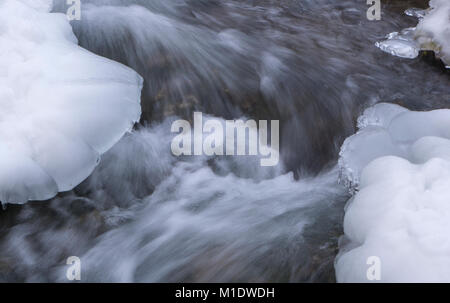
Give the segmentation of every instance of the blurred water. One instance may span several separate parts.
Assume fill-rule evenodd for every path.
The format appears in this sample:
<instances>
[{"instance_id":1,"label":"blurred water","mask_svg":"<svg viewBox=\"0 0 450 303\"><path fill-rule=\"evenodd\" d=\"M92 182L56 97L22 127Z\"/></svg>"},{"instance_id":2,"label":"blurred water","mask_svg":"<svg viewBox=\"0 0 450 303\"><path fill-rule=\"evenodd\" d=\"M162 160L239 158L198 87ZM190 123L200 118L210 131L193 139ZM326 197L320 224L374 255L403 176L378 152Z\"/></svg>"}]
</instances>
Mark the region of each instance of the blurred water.
<instances>
[{"instance_id":1,"label":"blurred water","mask_svg":"<svg viewBox=\"0 0 450 303\"><path fill-rule=\"evenodd\" d=\"M82 258L84 279L90 281L262 281L334 281L333 265L341 224L344 204L348 197L344 189L337 185L336 161L339 148L344 138L354 132L355 119L365 107L380 101L398 103L413 109L426 109L447 106L450 97L448 76L438 67L421 59L410 60L392 57L376 48L374 44L388 33L415 25L416 19L399 14L410 5L423 5L425 1L388 1L383 8L382 21L372 23L366 19L366 4L348 0L295 1L164 0L84 0L81 20L71 23L81 45L91 51L126 64L138 71L146 80L142 101L144 113L140 126L103 157L101 164L90 178L73 191L46 202L10 207L0 215L0 281L65 281L65 259L73 254ZM279 119L282 129L281 140L282 168L260 169L258 159L238 158L213 158L175 159L170 154L170 121L176 116L191 118L194 109L221 118L247 117L266 120ZM65 1L56 1L55 11L65 11Z\"/></svg>"}]
</instances>

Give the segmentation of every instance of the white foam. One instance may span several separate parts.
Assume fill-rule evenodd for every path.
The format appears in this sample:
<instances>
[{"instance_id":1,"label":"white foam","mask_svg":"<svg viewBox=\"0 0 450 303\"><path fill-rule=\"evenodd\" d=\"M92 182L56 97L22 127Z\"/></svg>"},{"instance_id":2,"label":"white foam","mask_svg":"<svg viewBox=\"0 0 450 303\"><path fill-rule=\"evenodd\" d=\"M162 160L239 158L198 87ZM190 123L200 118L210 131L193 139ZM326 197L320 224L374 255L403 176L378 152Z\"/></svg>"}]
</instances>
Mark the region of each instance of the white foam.
<instances>
[{"instance_id":1,"label":"white foam","mask_svg":"<svg viewBox=\"0 0 450 303\"><path fill-rule=\"evenodd\" d=\"M366 273L370 266L366 263L369 257L376 256L380 258L381 282L450 282L450 236L448 232L450 224L450 110L445 109L426 112L409 111L396 105L388 104L379 104L367 110L360 119L360 131L355 135L347 139L342 149L340 162L343 178L347 178L347 184L358 190L347 206L344 222L345 235L336 262L336 274L339 282L369 282Z\"/></svg>"},{"instance_id":2,"label":"white foam","mask_svg":"<svg viewBox=\"0 0 450 303\"><path fill-rule=\"evenodd\" d=\"M0 117L0 202L5 203L24 203L29 200L44 200L52 197L59 191L67 191L77 185L89 175L98 163L100 155L113 146L133 125L140 118L140 92L142 85L142 78L129 68L104 58L99 57L77 46L77 42L65 14L50 14L51 1L47 0L28 1L22 0L3 0L0 4Z\"/></svg>"}]
</instances>

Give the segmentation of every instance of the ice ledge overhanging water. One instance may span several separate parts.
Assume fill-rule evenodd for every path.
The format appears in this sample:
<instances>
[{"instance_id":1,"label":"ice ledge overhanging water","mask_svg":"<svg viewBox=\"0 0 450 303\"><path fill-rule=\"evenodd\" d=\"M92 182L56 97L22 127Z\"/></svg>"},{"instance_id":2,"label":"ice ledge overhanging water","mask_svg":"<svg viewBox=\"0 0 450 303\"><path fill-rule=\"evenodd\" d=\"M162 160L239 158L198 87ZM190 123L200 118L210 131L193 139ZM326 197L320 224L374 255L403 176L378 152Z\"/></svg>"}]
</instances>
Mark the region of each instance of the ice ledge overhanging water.
<instances>
[{"instance_id":1,"label":"ice ledge overhanging water","mask_svg":"<svg viewBox=\"0 0 450 303\"><path fill-rule=\"evenodd\" d=\"M100 160L100 155L110 149L141 118L140 95L142 87L142 77L128 67L93 54L79 47L65 14L49 13L52 6L52 0L3 0L0 4L0 185L0 202L5 203L24 203L30 200L45 200L51 198L61 191L69 191L89 176Z\"/></svg>"},{"instance_id":2,"label":"ice ledge overhanging water","mask_svg":"<svg viewBox=\"0 0 450 303\"><path fill-rule=\"evenodd\" d=\"M417 17L419 20L417 27L409 28L403 30L399 32L393 32L386 36L386 40L380 42L376 42L376 46L382 50L395 56L412 59L417 57L420 51L428 50L433 52L443 61L447 68L450 68L450 1L444 0L431 0L429 4L430 8L426 10L422 10L413 8L406 10L405 13L410 16Z\"/></svg>"}]
</instances>

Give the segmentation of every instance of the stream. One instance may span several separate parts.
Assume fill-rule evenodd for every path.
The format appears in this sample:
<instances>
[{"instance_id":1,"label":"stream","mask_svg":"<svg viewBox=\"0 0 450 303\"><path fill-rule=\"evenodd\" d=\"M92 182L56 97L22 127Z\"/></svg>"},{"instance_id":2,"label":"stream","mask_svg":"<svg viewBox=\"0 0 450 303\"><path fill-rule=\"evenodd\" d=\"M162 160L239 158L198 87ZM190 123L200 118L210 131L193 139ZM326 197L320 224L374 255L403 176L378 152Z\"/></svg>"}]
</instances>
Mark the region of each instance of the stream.
<instances>
[{"instance_id":1,"label":"stream","mask_svg":"<svg viewBox=\"0 0 450 303\"><path fill-rule=\"evenodd\" d=\"M72 191L61 194L49 201L7 206L0 214L0 282L65 282L66 259L70 256L81 257L83 282L335 282L334 263L342 230L344 207L350 195L338 182L337 159L342 141L356 131L355 121L365 108L379 102L396 103L414 110L423 110L448 107L449 77L440 64L428 55L412 60L393 57L374 47L386 34L416 25L417 20L402 13L407 7L427 7L427 1L383 1L381 21L367 21L365 1L329 0L82 0L81 21L72 21L72 26L81 46L89 51L122 63L136 70L145 80L142 96L142 116L139 124L105 155L92 175ZM170 151L172 121L178 118L191 119L194 112L200 112L218 119L280 120L280 166L260 167L258 156L217 157L174 157ZM54 12L66 12L65 1L54 0Z\"/></svg>"}]
</instances>

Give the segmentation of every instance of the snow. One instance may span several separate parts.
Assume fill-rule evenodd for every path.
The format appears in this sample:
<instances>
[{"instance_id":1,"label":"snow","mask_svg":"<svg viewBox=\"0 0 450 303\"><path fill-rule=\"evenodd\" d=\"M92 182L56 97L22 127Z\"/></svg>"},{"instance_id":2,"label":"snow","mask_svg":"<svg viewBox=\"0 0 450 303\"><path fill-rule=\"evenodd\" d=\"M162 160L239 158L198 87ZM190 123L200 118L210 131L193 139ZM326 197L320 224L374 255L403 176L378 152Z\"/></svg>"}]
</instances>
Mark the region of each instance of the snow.
<instances>
[{"instance_id":1,"label":"snow","mask_svg":"<svg viewBox=\"0 0 450 303\"><path fill-rule=\"evenodd\" d=\"M447 66L450 66L450 1L446 0L431 0L429 3L430 8L428 10L408 9L405 14L419 18L419 22L417 27L404 29L399 33L395 32L388 35L386 40L376 43L377 47L386 52L399 57L412 59L418 56L420 50L429 50L434 51L437 57L442 59Z\"/></svg>"},{"instance_id":2,"label":"snow","mask_svg":"<svg viewBox=\"0 0 450 303\"><path fill-rule=\"evenodd\" d=\"M24 203L30 200L47 200L59 192L70 190L86 178L98 164L101 154L110 149L140 118L140 93L142 85L142 78L132 70L120 64L95 55L79 47L66 16L62 14L49 13L51 6L51 0L3 0L0 4L0 157L0 202L5 203Z\"/></svg>"},{"instance_id":3,"label":"snow","mask_svg":"<svg viewBox=\"0 0 450 303\"><path fill-rule=\"evenodd\" d=\"M342 180L352 188L355 194L346 207L344 226L345 236L341 241L340 250L335 265L338 282L369 282L366 274L370 266L366 263L369 257L376 256L380 259L381 282L450 282L450 202L450 110L444 109L425 112L416 112L407 110L397 105L381 103L367 110L359 120L359 132L346 140L341 151L340 167Z\"/></svg>"},{"instance_id":4,"label":"snow","mask_svg":"<svg viewBox=\"0 0 450 303\"><path fill-rule=\"evenodd\" d=\"M434 50L439 57L448 65L450 65L450 1L446 0L431 0L430 3L431 10L421 19L417 27L417 37L422 49L430 50Z\"/></svg>"}]
</instances>

